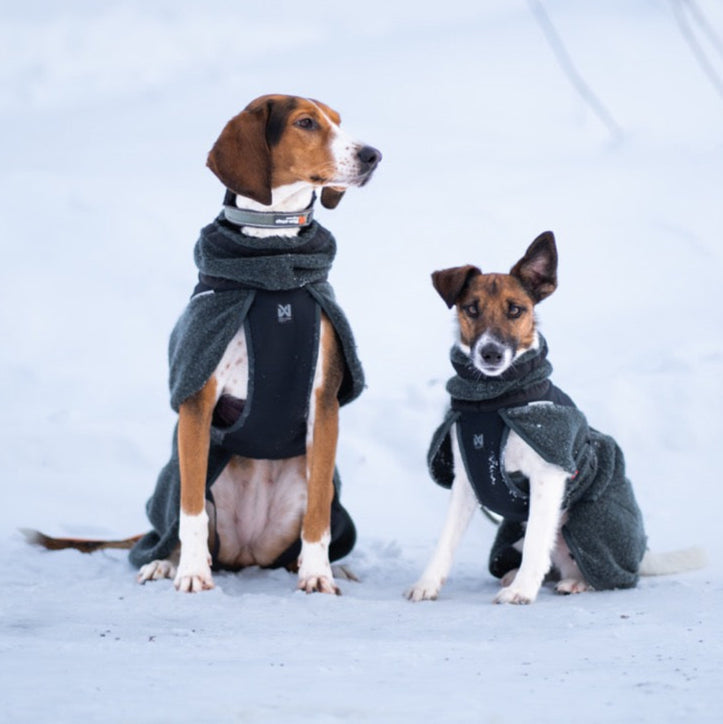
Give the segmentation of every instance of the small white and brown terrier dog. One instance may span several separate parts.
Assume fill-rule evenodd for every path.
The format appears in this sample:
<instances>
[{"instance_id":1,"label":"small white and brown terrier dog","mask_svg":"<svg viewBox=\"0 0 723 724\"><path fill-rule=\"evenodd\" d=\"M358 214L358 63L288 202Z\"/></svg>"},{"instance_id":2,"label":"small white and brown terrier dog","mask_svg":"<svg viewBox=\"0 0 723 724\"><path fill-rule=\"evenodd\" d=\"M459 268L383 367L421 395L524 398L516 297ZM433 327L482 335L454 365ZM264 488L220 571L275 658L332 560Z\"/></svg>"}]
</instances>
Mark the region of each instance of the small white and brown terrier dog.
<instances>
[{"instance_id":1,"label":"small white and brown terrier dog","mask_svg":"<svg viewBox=\"0 0 723 724\"><path fill-rule=\"evenodd\" d=\"M435 549L421 577L405 594L412 601L436 599L451 569L454 553L473 515L480 506L502 517L498 541L505 525L509 531L498 558L490 557L490 571L501 579L502 588L493 599L498 603L528 604L535 600L546 576L553 570L557 575L558 593L577 593L596 588L634 587L639 576L690 570L703 565L704 555L699 548L660 554L647 553L642 520L629 483L625 477L622 455L612 439L590 428L570 399L547 380L546 344L537 330L534 307L557 288L557 250L552 232L542 233L507 274L483 273L472 264L434 272L432 284L449 307L456 307L458 338L451 357L459 375L448 383L453 405L446 419L447 465L452 464L449 480L439 483L452 489L445 523ZM452 384L461 375L470 382L470 389L494 390L495 398L457 399ZM547 421L572 420L574 428L558 438L552 425L540 432ZM487 426L494 434L475 434L468 421ZM494 449L485 451L485 435L492 438ZM571 454L563 464L560 451L569 447ZM479 456L467 450L473 446L481 448ZM486 415L483 421L466 415Z\"/></svg>"}]
</instances>

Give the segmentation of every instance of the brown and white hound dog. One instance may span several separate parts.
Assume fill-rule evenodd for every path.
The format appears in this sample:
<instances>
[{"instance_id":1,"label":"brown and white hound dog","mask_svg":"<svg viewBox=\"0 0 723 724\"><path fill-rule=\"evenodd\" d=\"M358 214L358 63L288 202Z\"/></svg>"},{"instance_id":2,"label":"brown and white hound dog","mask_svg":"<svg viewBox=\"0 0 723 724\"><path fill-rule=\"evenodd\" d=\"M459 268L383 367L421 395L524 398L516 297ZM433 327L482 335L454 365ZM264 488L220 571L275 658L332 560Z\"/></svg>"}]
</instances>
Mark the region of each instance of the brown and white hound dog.
<instances>
[{"instance_id":1,"label":"brown and white hound dog","mask_svg":"<svg viewBox=\"0 0 723 724\"><path fill-rule=\"evenodd\" d=\"M140 582L171 577L178 591L195 592L213 588L209 539L213 533L218 566L236 569L251 565L270 566L293 542L302 539L298 565L298 588L307 592L340 593L331 570L329 556L331 503L334 495L333 479L338 433L339 391L344 375L344 362L338 340L329 319L322 311L317 362L313 378L306 430L306 455L274 461L233 456L213 485L215 528L212 534L206 509L206 482L213 410L222 395L245 401L248 393L248 353L243 324L229 344L217 368L201 389L180 404L178 424L180 483L179 550L169 559L155 560L141 567L138 578ZM382 157L378 150L350 138L340 127L340 114L321 102L294 96L266 95L256 99L227 123L208 155L207 165L234 197L237 209L277 213L304 212L313 202L315 192L320 189L321 203L328 208L335 208L348 187L365 185ZM138 537L117 542L50 538L34 531L25 532L30 540L50 548L74 547L86 552L105 547L126 547ZM265 228L242 226L241 233L261 238L298 235L299 227Z\"/></svg>"},{"instance_id":2,"label":"brown and white hound dog","mask_svg":"<svg viewBox=\"0 0 723 724\"><path fill-rule=\"evenodd\" d=\"M329 562L330 518L338 427L339 404L337 397L343 374L343 363L336 336L327 317L322 315L317 367L314 375L307 427L306 455L284 460L231 459L214 485L216 533L220 540L219 565L234 567L271 564L293 541L301 537L298 588L307 592L339 593ZM320 189L322 205L334 209L348 187L364 185L382 157L378 151L349 137L340 127L340 114L321 102L298 97L269 95L257 98L227 124L209 154L207 164L228 190L236 195L236 207L256 211L291 212L304 210L312 203L314 191ZM140 568L139 581L173 576L176 589L192 593L213 587L205 490L212 412L222 394L245 400L247 395L248 357L243 327L229 345L214 374L201 389L179 406L178 441L181 483L179 540L180 556L177 567L169 560L155 561ZM243 227L243 233L253 236L295 236L299 229L266 229Z\"/></svg>"}]
</instances>

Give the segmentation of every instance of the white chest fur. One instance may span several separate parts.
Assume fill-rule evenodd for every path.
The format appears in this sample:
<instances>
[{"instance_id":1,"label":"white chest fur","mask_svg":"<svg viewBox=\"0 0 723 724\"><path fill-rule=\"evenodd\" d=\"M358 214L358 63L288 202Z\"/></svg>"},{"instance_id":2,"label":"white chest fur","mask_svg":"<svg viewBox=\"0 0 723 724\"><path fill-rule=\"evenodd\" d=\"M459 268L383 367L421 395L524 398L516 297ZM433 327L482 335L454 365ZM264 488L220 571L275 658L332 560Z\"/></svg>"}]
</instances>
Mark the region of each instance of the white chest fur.
<instances>
[{"instance_id":1,"label":"white chest fur","mask_svg":"<svg viewBox=\"0 0 723 724\"><path fill-rule=\"evenodd\" d=\"M227 394L240 399L246 399L248 394L249 360L245 330L242 324L228 345L214 373L217 386L217 397Z\"/></svg>"}]
</instances>

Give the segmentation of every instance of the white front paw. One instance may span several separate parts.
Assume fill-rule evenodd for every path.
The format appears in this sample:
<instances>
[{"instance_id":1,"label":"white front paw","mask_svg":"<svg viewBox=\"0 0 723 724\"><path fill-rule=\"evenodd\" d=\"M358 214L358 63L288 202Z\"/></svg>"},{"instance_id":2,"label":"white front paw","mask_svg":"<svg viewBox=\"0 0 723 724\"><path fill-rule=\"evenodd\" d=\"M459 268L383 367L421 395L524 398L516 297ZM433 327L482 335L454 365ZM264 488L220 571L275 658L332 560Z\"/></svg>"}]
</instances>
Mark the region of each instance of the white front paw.
<instances>
[{"instance_id":1,"label":"white front paw","mask_svg":"<svg viewBox=\"0 0 723 724\"><path fill-rule=\"evenodd\" d=\"M214 584L210 566L208 563L204 563L188 566L184 566L183 559L178 568L174 582L175 588L181 592L195 593L205 590L209 590L214 588Z\"/></svg>"},{"instance_id":2,"label":"white front paw","mask_svg":"<svg viewBox=\"0 0 723 724\"><path fill-rule=\"evenodd\" d=\"M409 589L405 593L406 598L411 601L416 602L427 600L436 600L443 584L442 580L435 578L426 578L424 577L420 579Z\"/></svg>"},{"instance_id":3,"label":"white front paw","mask_svg":"<svg viewBox=\"0 0 723 724\"><path fill-rule=\"evenodd\" d=\"M181 511L179 522L179 537L181 544L181 551L180 560L174 583L176 590L183 592L198 592L214 588L210 565L211 559L208 547L208 516L204 509L199 515L189 515Z\"/></svg>"},{"instance_id":4,"label":"white front paw","mask_svg":"<svg viewBox=\"0 0 723 724\"><path fill-rule=\"evenodd\" d=\"M512 584L501 589L494 599L494 603L529 604L535 601L539 589L532 590Z\"/></svg>"},{"instance_id":5,"label":"white front paw","mask_svg":"<svg viewBox=\"0 0 723 724\"><path fill-rule=\"evenodd\" d=\"M305 565L304 560L314 559L314 556L307 556L301 560L298 575L298 589L308 593L318 592L338 595L342 594L340 588L336 585L331 568L328 562L318 561L314 561L315 565Z\"/></svg>"},{"instance_id":6,"label":"white front paw","mask_svg":"<svg viewBox=\"0 0 723 724\"><path fill-rule=\"evenodd\" d=\"M319 592L340 595L341 591L334 580L328 555L329 537L326 533L319 542L310 543L302 539L302 549L299 559L298 588L308 593Z\"/></svg>"},{"instance_id":7,"label":"white front paw","mask_svg":"<svg viewBox=\"0 0 723 724\"><path fill-rule=\"evenodd\" d=\"M318 592L337 595L341 595L341 590L336 584L332 576L316 575L312 575L306 576L299 576L298 589L308 593Z\"/></svg>"}]
</instances>

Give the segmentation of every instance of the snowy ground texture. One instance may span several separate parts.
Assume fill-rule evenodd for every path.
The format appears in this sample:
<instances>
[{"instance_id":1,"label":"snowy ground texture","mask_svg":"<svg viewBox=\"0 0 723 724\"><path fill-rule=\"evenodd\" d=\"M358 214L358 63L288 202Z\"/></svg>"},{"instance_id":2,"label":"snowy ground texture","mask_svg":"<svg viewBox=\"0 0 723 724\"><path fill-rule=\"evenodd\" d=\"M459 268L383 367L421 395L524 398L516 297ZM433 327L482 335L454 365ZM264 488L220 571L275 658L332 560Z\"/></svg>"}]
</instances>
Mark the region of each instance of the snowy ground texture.
<instances>
[{"instance_id":1,"label":"snowy ground texture","mask_svg":"<svg viewBox=\"0 0 723 724\"><path fill-rule=\"evenodd\" d=\"M715 466L722 439L723 311L718 299L723 268L723 99L713 83L723 75L723 9L717 0L542 1L579 73L612 117L606 126L563 73L529 3L519 0L420 2L142 2L4 0L0 6L0 245L1 478L0 719L7 722L356 722L714 722L723 716L721 475ZM146 530L144 503L168 454L173 418L167 404L165 352L168 334L195 281L191 250L199 229L217 214L223 192L203 163L222 125L255 96L268 92L300 93L339 108L348 128L385 152L375 181L318 217L335 233L341 249L331 278L356 332L369 388L344 414L340 456L345 502L358 524L359 542L348 562L363 582L343 584L342 598L296 593L294 577L282 571L216 576L217 589L200 595L177 595L168 581L139 587L124 554L47 553L25 545L16 528L30 525L56 535L122 536ZM556 232L561 260L559 291L539 309L558 383L579 403L594 426L616 436L625 451L653 550L703 544L711 561L703 571L642 581L637 590L559 597L546 588L532 607L492 606L496 585L484 567L494 528L479 515L463 544L451 577L438 602L411 605L400 594L421 572L441 525L448 494L428 480L424 460L428 439L443 413L453 319L428 282L433 269L472 262L487 270L507 270L539 232ZM707 75L683 36L678 20L691 30L710 64ZM695 8L703 11L718 39L696 20Z\"/></svg>"}]
</instances>

